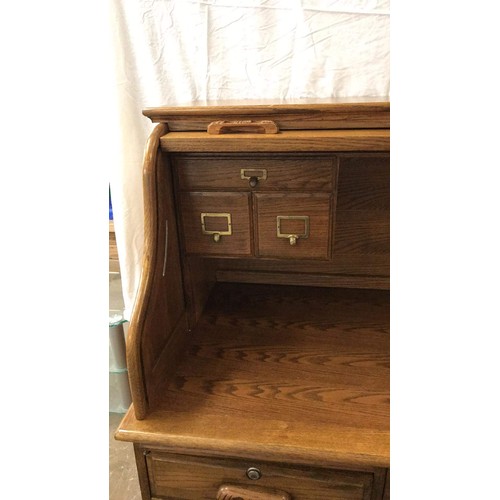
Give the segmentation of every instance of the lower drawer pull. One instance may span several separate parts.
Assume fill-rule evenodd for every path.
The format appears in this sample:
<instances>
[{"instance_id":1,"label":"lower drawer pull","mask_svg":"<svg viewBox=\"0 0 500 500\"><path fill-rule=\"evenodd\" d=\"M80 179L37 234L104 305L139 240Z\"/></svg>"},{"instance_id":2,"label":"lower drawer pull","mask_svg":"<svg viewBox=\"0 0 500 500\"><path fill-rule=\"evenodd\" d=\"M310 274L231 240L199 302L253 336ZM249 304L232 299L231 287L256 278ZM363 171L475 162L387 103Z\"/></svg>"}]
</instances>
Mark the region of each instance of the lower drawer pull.
<instances>
[{"instance_id":1,"label":"lower drawer pull","mask_svg":"<svg viewBox=\"0 0 500 500\"><path fill-rule=\"evenodd\" d=\"M286 492L280 490L264 488L253 486L227 485L222 485L219 489L217 495L216 500L292 500L292 497Z\"/></svg>"},{"instance_id":2,"label":"lower drawer pull","mask_svg":"<svg viewBox=\"0 0 500 500\"><path fill-rule=\"evenodd\" d=\"M222 235L232 235L232 229L231 214L227 213L201 213L201 222L202 234L212 235L215 243L218 243ZM208 218L217 219L225 219L225 229L209 229L207 228L209 221L205 220Z\"/></svg>"},{"instance_id":3,"label":"lower drawer pull","mask_svg":"<svg viewBox=\"0 0 500 500\"><path fill-rule=\"evenodd\" d=\"M277 238L288 238L291 246L296 245L298 238L307 239L309 236L309 216L277 216ZM282 231L283 227L282 221L296 221L294 220L303 221L303 229L302 233L291 233Z\"/></svg>"}]
</instances>

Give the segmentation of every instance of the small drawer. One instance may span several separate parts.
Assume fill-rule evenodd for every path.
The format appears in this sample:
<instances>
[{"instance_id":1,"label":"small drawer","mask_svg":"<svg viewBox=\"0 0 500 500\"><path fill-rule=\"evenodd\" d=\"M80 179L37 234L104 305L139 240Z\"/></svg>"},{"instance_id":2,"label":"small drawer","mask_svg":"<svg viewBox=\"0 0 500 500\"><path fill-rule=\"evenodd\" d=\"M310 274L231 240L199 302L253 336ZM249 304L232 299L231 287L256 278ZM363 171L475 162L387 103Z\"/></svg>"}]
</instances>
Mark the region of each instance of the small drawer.
<instances>
[{"instance_id":1,"label":"small drawer","mask_svg":"<svg viewBox=\"0 0 500 500\"><path fill-rule=\"evenodd\" d=\"M326 191L332 191L335 169L333 156L287 156L279 155L271 157L268 155L264 157L256 155L252 158L234 157L177 157L174 162L177 172L180 189L186 191L219 189L261 191L271 190Z\"/></svg>"},{"instance_id":2,"label":"small drawer","mask_svg":"<svg viewBox=\"0 0 500 500\"><path fill-rule=\"evenodd\" d=\"M146 454L147 471L152 496L156 498L183 500L216 500L224 488L228 491L238 489L242 491L260 490L261 495L268 491L268 496L260 496L257 498L278 498L276 491L282 492L281 497L296 500L371 500L374 477L373 473L309 467L289 466L278 464L228 459L193 457L170 454L154 451Z\"/></svg>"},{"instance_id":3,"label":"small drawer","mask_svg":"<svg viewBox=\"0 0 500 500\"><path fill-rule=\"evenodd\" d=\"M184 239L185 249L188 254L199 254L223 256L236 255L246 256L251 255L251 245L249 195L244 193L201 193L195 192L181 194L181 210L184 233Z\"/></svg>"},{"instance_id":4,"label":"small drawer","mask_svg":"<svg viewBox=\"0 0 500 500\"><path fill-rule=\"evenodd\" d=\"M301 259L328 259L330 255L331 209L331 199L330 195L319 193L303 194L290 194L256 194L258 237L258 254L262 257L271 257Z\"/></svg>"}]
</instances>

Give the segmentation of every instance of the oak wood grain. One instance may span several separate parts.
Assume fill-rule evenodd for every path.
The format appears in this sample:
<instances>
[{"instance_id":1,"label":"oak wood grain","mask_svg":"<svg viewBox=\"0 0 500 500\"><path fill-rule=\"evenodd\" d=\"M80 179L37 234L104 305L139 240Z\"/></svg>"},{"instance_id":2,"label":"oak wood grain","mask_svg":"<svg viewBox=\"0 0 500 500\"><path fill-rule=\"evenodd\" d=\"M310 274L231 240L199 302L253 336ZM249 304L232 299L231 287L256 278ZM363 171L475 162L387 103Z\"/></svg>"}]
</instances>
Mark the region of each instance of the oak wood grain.
<instances>
[{"instance_id":1,"label":"oak wood grain","mask_svg":"<svg viewBox=\"0 0 500 500\"><path fill-rule=\"evenodd\" d=\"M341 158L339 168L337 205L336 210L336 224L334 241L333 258L336 270L342 269L343 273L355 273L359 262L366 262L385 261L385 274L389 275L390 229L390 220L389 216L390 202L389 157L379 156L372 157L366 156L358 157L352 156Z\"/></svg>"},{"instance_id":2,"label":"oak wood grain","mask_svg":"<svg viewBox=\"0 0 500 500\"><path fill-rule=\"evenodd\" d=\"M295 499L334 500L370 500L373 482L373 472L357 472L324 468L311 468L271 463L261 461L255 462L249 461L212 459L166 454L153 450L147 456L149 478L154 495L196 500L214 500L223 484L229 482L239 484L240 487L249 489L256 486L268 490L276 489L285 490ZM256 482L246 478L246 472L249 467L257 467L262 475Z\"/></svg>"},{"instance_id":3,"label":"oak wood grain","mask_svg":"<svg viewBox=\"0 0 500 500\"><path fill-rule=\"evenodd\" d=\"M266 191L270 190L303 191L331 191L336 174L332 155L269 155L256 154L249 157L236 156L192 155L174 155L174 163L179 181L179 189L188 191L209 190ZM249 186L249 179L241 179L241 169L248 175L262 176L264 170L266 174L266 179L259 179L255 187Z\"/></svg>"},{"instance_id":4,"label":"oak wood grain","mask_svg":"<svg viewBox=\"0 0 500 500\"><path fill-rule=\"evenodd\" d=\"M367 210L381 212L388 212L390 207L390 196L389 155L379 155L375 156L363 155L340 156L339 176L338 185L338 200L337 209L343 211Z\"/></svg>"},{"instance_id":5,"label":"oak wood grain","mask_svg":"<svg viewBox=\"0 0 500 500\"><path fill-rule=\"evenodd\" d=\"M150 312L146 320L142 346L143 368L146 374L147 382L148 400L152 400L158 387L158 381L167 378L173 373L178 354L185 344L187 327L183 280L181 273L179 245L177 230L176 214L173 196L172 175L170 170L165 168L165 160L161 154L157 159L156 180L158 203L158 226L157 230L158 250L158 257L154 282L155 290L148 305Z\"/></svg>"},{"instance_id":6,"label":"oak wood grain","mask_svg":"<svg viewBox=\"0 0 500 500\"><path fill-rule=\"evenodd\" d=\"M289 491L293 499L347 499L378 500L389 497L389 292L362 288L389 287L389 101L369 98L348 100L252 103L209 103L145 110L153 120L165 122L153 132L147 146L144 164L145 233L146 241L143 274L127 346L134 402L117 432L117 439L134 442L143 498L215 498L222 484L251 485L244 472L248 466L265 467L263 487ZM259 220L280 207L281 200L300 193L304 199L329 198L328 217L328 259L316 260L309 254L289 259L280 254L258 255L259 244L272 233L259 230ZM215 212L223 212L215 198L223 194L246 198L238 213L247 218L245 252L205 253L210 259L185 253L193 238L180 213L188 214L202 197ZM211 136L204 131L213 120L274 120L282 132L268 136L248 133ZM268 169L269 179L241 179L241 169Z\"/></svg>"},{"instance_id":7,"label":"oak wood grain","mask_svg":"<svg viewBox=\"0 0 500 500\"><path fill-rule=\"evenodd\" d=\"M358 129L354 130L305 130L286 131L268 135L253 134L217 135L211 135L201 132L171 132L161 137L161 147L168 152L273 152L308 151L388 151L390 146L390 134L388 129Z\"/></svg>"},{"instance_id":8,"label":"oak wood grain","mask_svg":"<svg viewBox=\"0 0 500 500\"><path fill-rule=\"evenodd\" d=\"M146 420L140 422L130 414L123 424L118 438L175 447L179 450L197 449L216 453L220 456L243 456L324 464L341 462L347 465L387 467L389 460L389 374L388 293L383 291L248 285L218 284L198 325L192 333L191 344L172 381L162 392L163 396Z\"/></svg>"},{"instance_id":9,"label":"oak wood grain","mask_svg":"<svg viewBox=\"0 0 500 500\"><path fill-rule=\"evenodd\" d=\"M216 281L216 268L214 259L201 259L194 256L186 256L183 260L183 265L185 280L188 290L186 297L188 309L188 321L190 329L194 328L201 317L204 308L213 287Z\"/></svg>"},{"instance_id":10,"label":"oak wood grain","mask_svg":"<svg viewBox=\"0 0 500 500\"><path fill-rule=\"evenodd\" d=\"M189 325L186 310L175 325L168 325L169 329L166 333L170 333L162 341L156 349L156 354L152 357L155 359L148 375L148 396L149 406L154 406L156 400L162 397L161 393L158 395L158 389L164 384L166 380L174 376L177 362L180 354L185 350L189 339L186 334Z\"/></svg>"},{"instance_id":11,"label":"oak wood grain","mask_svg":"<svg viewBox=\"0 0 500 500\"><path fill-rule=\"evenodd\" d=\"M388 276L327 274L298 272L286 273L288 272L251 271L239 270L221 269L215 272L217 281L222 282L266 284L276 284L300 286L330 287L341 288L377 289L388 290L390 287L390 279Z\"/></svg>"},{"instance_id":12,"label":"oak wood grain","mask_svg":"<svg viewBox=\"0 0 500 500\"><path fill-rule=\"evenodd\" d=\"M145 418L149 404L149 399L153 397L157 388L156 384L161 372L167 373L174 368L169 365L161 366L161 360L172 361L176 359L174 352L162 357L163 349L166 344L181 346L182 342L173 341L172 336L183 335L183 329L178 327L185 310L183 284L180 269L180 259L172 185L172 178L170 170L164 168L164 162L159 145L159 137L166 132L167 128L164 124L160 124L153 131L146 146L143 167L145 225L143 267L139 289L131 319L127 342L127 363L134 411L138 419Z\"/></svg>"},{"instance_id":13,"label":"oak wood grain","mask_svg":"<svg viewBox=\"0 0 500 500\"><path fill-rule=\"evenodd\" d=\"M350 276L361 278L365 276L382 277L389 278L390 254L385 252L381 254L351 254L333 255L333 261L314 261L301 259L297 260L268 258L227 260L217 259L213 262L217 269L217 273L228 271L251 271L273 272L291 275L293 274L310 275L314 274L331 276L332 284L338 278Z\"/></svg>"},{"instance_id":14,"label":"oak wood grain","mask_svg":"<svg viewBox=\"0 0 500 500\"><path fill-rule=\"evenodd\" d=\"M390 226L389 221L383 214L382 216L371 211L350 211L342 212L338 211L337 215L334 254L337 257L341 254L353 255L358 254L364 255L375 254L377 255L389 253L390 238Z\"/></svg>"},{"instance_id":15,"label":"oak wood grain","mask_svg":"<svg viewBox=\"0 0 500 500\"><path fill-rule=\"evenodd\" d=\"M250 199L247 193L226 193L190 192L181 194L180 203L182 218L185 250L189 254L232 255L249 256L252 252L251 221ZM201 213L226 214L230 215L232 234L221 236L219 241L214 241L213 235L202 233ZM230 228L227 216L205 216L205 229L212 231L224 231Z\"/></svg>"},{"instance_id":16,"label":"oak wood grain","mask_svg":"<svg viewBox=\"0 0 500 500\"><path fill-rule=\"evenodd\" d=\"M256 211L257 229L257 247L259 256L301 259L328 259L330 255L330 242L332 221L331 216L331 195L324 193L290 193L264 194L254 194ZM301 220L282 220L280 224L280 234L296 234L298 238L295 245L291 245L289 239L278 237L277 228L277 217L307 217L307 222L309 226L309 233L307 237L301 235L305 233L306 222Z\"/></svg>"},{"instance_id":17,"label":"oak wood grain","mask_svg":"<svg viewBox=\"0 0 500 500\"><path fill-rule=\"evenodd\" d=\"M158 258L157 226L158 222L155 176L156 165L159 151L159 139L169 128L164 124L158 124L151 134L146 145L143 163L143 187L145 218L143 259L141 279L134 309L132 315L127 340L127 363L132 400L135 414L137 418L144 418L148 407L146 383L144 376L142 353L141 345L147 313L147 304L151 298L155 276L155 269Z\"/></svg>"},{"instance_id":18,"label":"oak wood grain","mask_svg":"<svg viewBox=\"0 0 500 500\"><path fill-rule=\"evenodd\" d=\"M206 130L208 125L211 121L228 119L235 120L274 120L281 130L292 129L310 129L389 128L390 103L387 97L357 97L355 98L341 98L278 100L263 100L191 102L181 106L148 108L144 110L143 114L155 122L163 121L168 123L171 131L192 130Z\"/></svg>"},{"instance_id":19,"label":"oak wood grain","mask_svg":"<svg viewBox=\"0 0 500 500\"><path fill-rule=\"evenodd\" d=\"M223 485L218 489L216 500L292 500L291 496L286 492L275 489L263 488L256 486L244 486L229 484L227 485Z\"/></svg>"},{"instance_id":20,"label":"oak wood grain","mask_svg":"<svg viewBox=\"0 0 500 500\"><path fill-rule=\"evenodd\" d=\"M151 500L151 492L146 461L146 455L144 449L140 445L134 444L134 451L137 470L142 499L143 500Z\"/></svg>"}]
</instances>

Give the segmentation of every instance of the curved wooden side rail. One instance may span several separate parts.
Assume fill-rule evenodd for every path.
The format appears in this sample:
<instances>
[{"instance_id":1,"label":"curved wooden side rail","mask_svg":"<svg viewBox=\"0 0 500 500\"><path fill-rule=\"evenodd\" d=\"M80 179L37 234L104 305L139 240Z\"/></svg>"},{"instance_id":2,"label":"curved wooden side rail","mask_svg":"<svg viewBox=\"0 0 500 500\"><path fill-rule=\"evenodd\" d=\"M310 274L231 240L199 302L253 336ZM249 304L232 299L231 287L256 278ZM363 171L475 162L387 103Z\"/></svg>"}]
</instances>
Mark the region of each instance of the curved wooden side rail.
<instances>
[{"instance_id":1,"label":"curved wooden side rail","mask_svg":"<svg viewBox=\"0 0 500 500\"><path fill-rule=\"evenodd\" d=\"M136 419L142 419L146 414L148 405L147 390L145 383L142 353L142 340L149 301L151 296L153 286L155 265L158 258L157 223L157 206L158 202L155 185L155 173L158 155L160 150L159 141L161 136L168 132L167 124L160 123L153 130L146 144L143 162L143 185L144 207L144 243L142 269L142 273L138 292L133 309L127 341L127 364L132 398Z\"/></svg>"}]
</instances>

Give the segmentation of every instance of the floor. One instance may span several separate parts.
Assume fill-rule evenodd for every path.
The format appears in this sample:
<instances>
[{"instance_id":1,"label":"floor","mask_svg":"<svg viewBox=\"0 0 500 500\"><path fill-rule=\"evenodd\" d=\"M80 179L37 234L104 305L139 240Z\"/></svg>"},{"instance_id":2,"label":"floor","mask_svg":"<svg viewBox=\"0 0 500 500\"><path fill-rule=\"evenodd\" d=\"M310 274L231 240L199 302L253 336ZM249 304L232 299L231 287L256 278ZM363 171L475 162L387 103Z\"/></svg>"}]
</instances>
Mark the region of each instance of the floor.
<instances>
[{"instance_id":1,"label":"floor","mask_svg":"<svg viewBox=\"0 0 500 500\"><path fill-rule=\"evenodd\" d=\"M121 442L114 439L114 433L124 415L121 413L109 413L109 500L140 500L141 498L135 462L133 447L132 443ZM109 300L110 316L118 314L123 310L123 301L121 291L121 282L119 273L110 273L109 285Z\"/></svg>"},{"instance_id":2,"label":"floor","mask_svg":"<svg viewBox=\"0 0 500 500\"><path fill-rule=\"evenodd\" d=\"M133 447L132 443L121 442L114 439L113 435L124 414L114 413L109 413L109 500L141 500L140 491L135 463Z\"/></svg>"}]
</instances>

